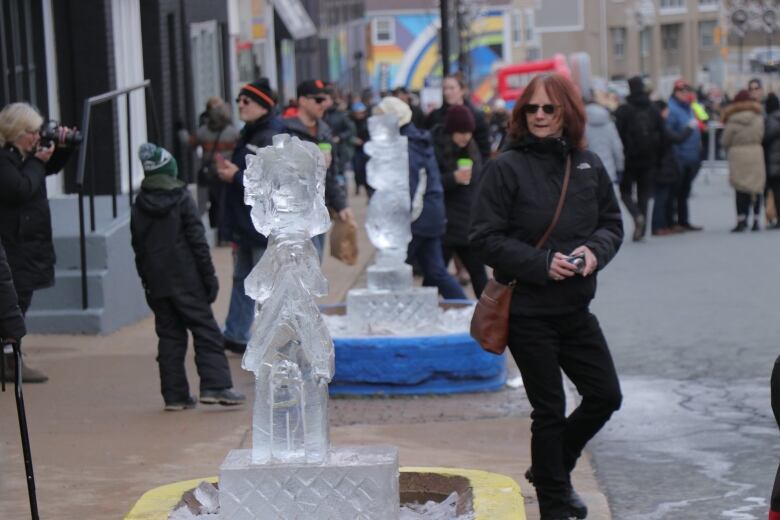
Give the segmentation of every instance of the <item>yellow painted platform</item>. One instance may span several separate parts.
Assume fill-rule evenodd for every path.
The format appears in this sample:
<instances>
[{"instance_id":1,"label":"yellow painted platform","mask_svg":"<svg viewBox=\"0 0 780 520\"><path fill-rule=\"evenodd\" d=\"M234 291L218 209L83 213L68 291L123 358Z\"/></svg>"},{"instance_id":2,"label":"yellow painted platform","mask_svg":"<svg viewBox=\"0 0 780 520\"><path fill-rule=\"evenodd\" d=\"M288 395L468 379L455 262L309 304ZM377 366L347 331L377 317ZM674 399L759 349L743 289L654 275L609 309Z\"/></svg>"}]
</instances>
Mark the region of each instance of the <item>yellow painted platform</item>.
<instances>
[{"instance_id":1,"label":"yellow painted platform","mask_svg":"<svg viewBox=\"0 0 780 520\"><path fill-rule=\"evenodd\" d=\"M474 494L473 504L476 520L526 520L523 498L519 485L512 479L504 475L482 471L456 468L418 467L403 467L401 472L432 473L450 476L459 476L468 479ZM169 513L179 501L185 491L196 487L203 481L214 483L218 481L218 477L211 477L178 482L155 488L145 493L123 520L166 520Z\"/></svg>"}]
</instances>

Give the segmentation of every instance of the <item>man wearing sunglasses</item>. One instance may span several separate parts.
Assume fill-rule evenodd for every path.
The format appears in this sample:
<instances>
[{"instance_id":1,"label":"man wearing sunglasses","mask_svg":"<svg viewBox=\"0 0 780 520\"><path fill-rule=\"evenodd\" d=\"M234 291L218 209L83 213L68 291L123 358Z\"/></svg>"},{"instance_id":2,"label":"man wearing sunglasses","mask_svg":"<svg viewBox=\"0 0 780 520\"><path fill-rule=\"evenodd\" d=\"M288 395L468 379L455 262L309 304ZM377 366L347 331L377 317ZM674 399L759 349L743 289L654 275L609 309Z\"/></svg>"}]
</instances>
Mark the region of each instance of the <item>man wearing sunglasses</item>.
<instances>
[{"instance_id":1,"label":"man wearing sunglasses","mask_svg":"<svg viewBox=\"0 0 780 520\"><path fill-rule=\"evenodd\" d=\"M251 208L244 203L243 173L246 166L246 156L255 149L271 145L273 136L284 132L284 126L276 114L276 99L267 79L261 78L242 87L236 99L239 117L245 123L230 161L218 153L214 156L219 177L226 184L222 235L233 243L234 274L229 309L225 324L224 336L226 349L236 353L243 353L250 336L250 331L254 316L254 301L244 293L244 280L265 251L268 239L256 231L251 219Z\"/></svg>"},{"instance_id":2,"label":"man wearing sunglasses","mask_svg":"<svg viewBox=\"0 0 780 520\"><path fill-rule=\"evenodd\" d=\"M302 81L297 88L297 96L298 110L297 115L283 119L287 132L291 135L316 144L333 146L333 135L330 127L322 118L327 108L332 102L328 91L324 82L318 79ZM326 175L325 198L326 205L334 211L340 219L349 222L354 222L352 210L348 206L345 182L339 178L334 168L332 153L325 151L327 171ZM322 260L323 255L325 234L312 238Z\"/></svg>"}]
</instances>

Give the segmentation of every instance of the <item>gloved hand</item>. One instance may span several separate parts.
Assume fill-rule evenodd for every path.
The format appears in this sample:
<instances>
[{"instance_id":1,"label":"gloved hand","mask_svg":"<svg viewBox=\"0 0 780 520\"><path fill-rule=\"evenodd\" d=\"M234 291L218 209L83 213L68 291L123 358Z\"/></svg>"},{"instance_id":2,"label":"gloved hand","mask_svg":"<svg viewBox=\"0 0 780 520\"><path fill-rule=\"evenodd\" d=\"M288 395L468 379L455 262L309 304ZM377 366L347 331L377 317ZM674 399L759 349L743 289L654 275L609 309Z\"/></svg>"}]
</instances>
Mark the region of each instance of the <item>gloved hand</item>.
<instances>
[{"instance_id":1,"label":"gloved hand","mask_svg":"<svg viewBox=\"0 0 780 520\"><path fill-rule=\"evenodd\" d=\"M209 304L213 303L216 299L219 291L219 284L218 280L216 276L209 276L204 279L204 285L206 289L208 301Z\"/></svg>"}]
</instances>

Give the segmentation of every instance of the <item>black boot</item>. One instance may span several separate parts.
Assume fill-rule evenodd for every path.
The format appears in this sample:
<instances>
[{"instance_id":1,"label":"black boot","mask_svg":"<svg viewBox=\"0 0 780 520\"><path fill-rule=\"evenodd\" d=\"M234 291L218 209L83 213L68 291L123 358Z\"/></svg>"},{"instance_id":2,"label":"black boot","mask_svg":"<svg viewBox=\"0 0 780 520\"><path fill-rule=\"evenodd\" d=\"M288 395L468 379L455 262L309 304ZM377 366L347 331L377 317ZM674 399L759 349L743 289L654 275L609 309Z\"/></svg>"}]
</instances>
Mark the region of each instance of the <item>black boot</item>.
<instances>
[{"instance_id":1,"label":"black boot","mask_svg":"<svg viewBox=\"0 0 780 520\"><path fill-rule=\"evenodd\" d=\"M748 225L747 226L747 221L745 220L740 219L737 224L731 231L733 233L743 232L747 229Z\"/></svg>"},{"instance_id":2,"label":"black boot","mask_svg":"<svg viewBox=\"0 0 780 520\"><path fill-rule=\"evenodd\" d=\"M567 490L566 503L569 509L569 515L579 519L585 519L587 516L587 506L584 501L574 489L572 485L568 484ZM530 484L534 484L534 477L532 468L528 468L524 475Z\"/></svg>"},{"instance_id":3,"label":"black boot","mask_svg":"<svg viewBox=\"0 0 780 520\"><path fill-rule=\"evenodd\" d=\"M22 360L22 383L45 383L50 378L41 372L41 371L31 368L25 364L24 360ZM5 383L15 383L16 365L13 354L2 354L2 362L5 366Z\"/></svg>"}]
</instances>

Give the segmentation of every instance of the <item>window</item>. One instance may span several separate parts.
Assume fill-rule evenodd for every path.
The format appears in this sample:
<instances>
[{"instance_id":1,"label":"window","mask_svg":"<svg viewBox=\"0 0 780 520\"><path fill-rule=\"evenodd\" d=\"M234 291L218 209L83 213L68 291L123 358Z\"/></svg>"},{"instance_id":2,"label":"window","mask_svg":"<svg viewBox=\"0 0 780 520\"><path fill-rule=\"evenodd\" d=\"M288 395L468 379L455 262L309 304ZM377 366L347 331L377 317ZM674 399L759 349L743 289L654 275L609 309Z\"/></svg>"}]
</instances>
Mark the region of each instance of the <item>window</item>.
<instances>
[{"instance_id":1,"label":"window","mask_svg":"<svg viewBox=\"0 0 780 520\"><path fill-rule=\"evenodd\" d=\"M512 12L512 24L511 28L512 34L512 42L515 47L520 46L522 42L523 34L522 30L523 12L518 10Z\"/></svg>"},{"instance_id":2,"label":"window","mask_svg":"<svg viewBox=\"0 0 780 520\"><path fill-rule=\"evenodd\" d=\"M533 43L537 43L535 28L535 24L534 13L533 9L525 9L523 12L523 25L525 33L525 42L529 44Z\"/></svg>"},{"instance_id":3,"label":"window","mask_svg":"<svg viewBox=\"0 0 780 520\"><path fill-rule=\"evenodd\" d=\"M372 33L373 37L373 43L378 45L385 44L391 44L395 43L395 19L391 17L383 17L381 18L377 18L373 20L373 29Z\"/></svg>"},{"instance_id":4,"label":"window","mask_svg":"<svg viewBox=\"0 0 780 520\"><path fill-rule=\"evenodd\" d=\"M717 21L713 20L706 21L700 21L698 26L699 32L699 44L701 49L712 49L714 46L714 36L717 25Z\"/></svg>"},{"instance_id":5,"label":"window","mask_svg":"<svg viewBox=\"0 0 780 520\"><path fill-rule=\"evenodd\" d=\"M701 10L717 10L720 4L720 0L699 0L699 6Z\"/></svg>"},{"instance_id":6,"label":"window","mask_svg":"<svg viewBox=\"0 0 780 520\"><path fill-rule=\"evenodd\" d=\"M652 33L652 28L645 28L640 31L639 36L639 41L640 57L645 58L650 56L651 49Z\"/></svg>"},{"instance_id":7,"label":"window","mask_svg":"<svg viewBox=\"0 0 780 520\"><path fill-rule=\"evenodd\" d=\"M668 25L663 25L661 29L662 49L668 53L674 53L678 52L679 48L680 33L681 29L681 24L670 24Z\"/></svg>"},{"instance_id":8,"label":"window","mask_svg":"<svg viewBox=\"0 0 780 520\"><path fill-rule=\"evenodd\" d=\"M685 8L685 0L660 0L660 9L674 9ZM706 1L708 0L703 0Z\"/></svg>"},{"instance_id":9,"label":"window","mask_svg":"<svg viewBox=\"0 0 780 520\"><path fill-rule=\"evenodd\" d=\"M611 28L610 30L612 38L613 54L615 59L621 59L625 57L625 52L626 28Z\"/></svg>"}]
</instances>

